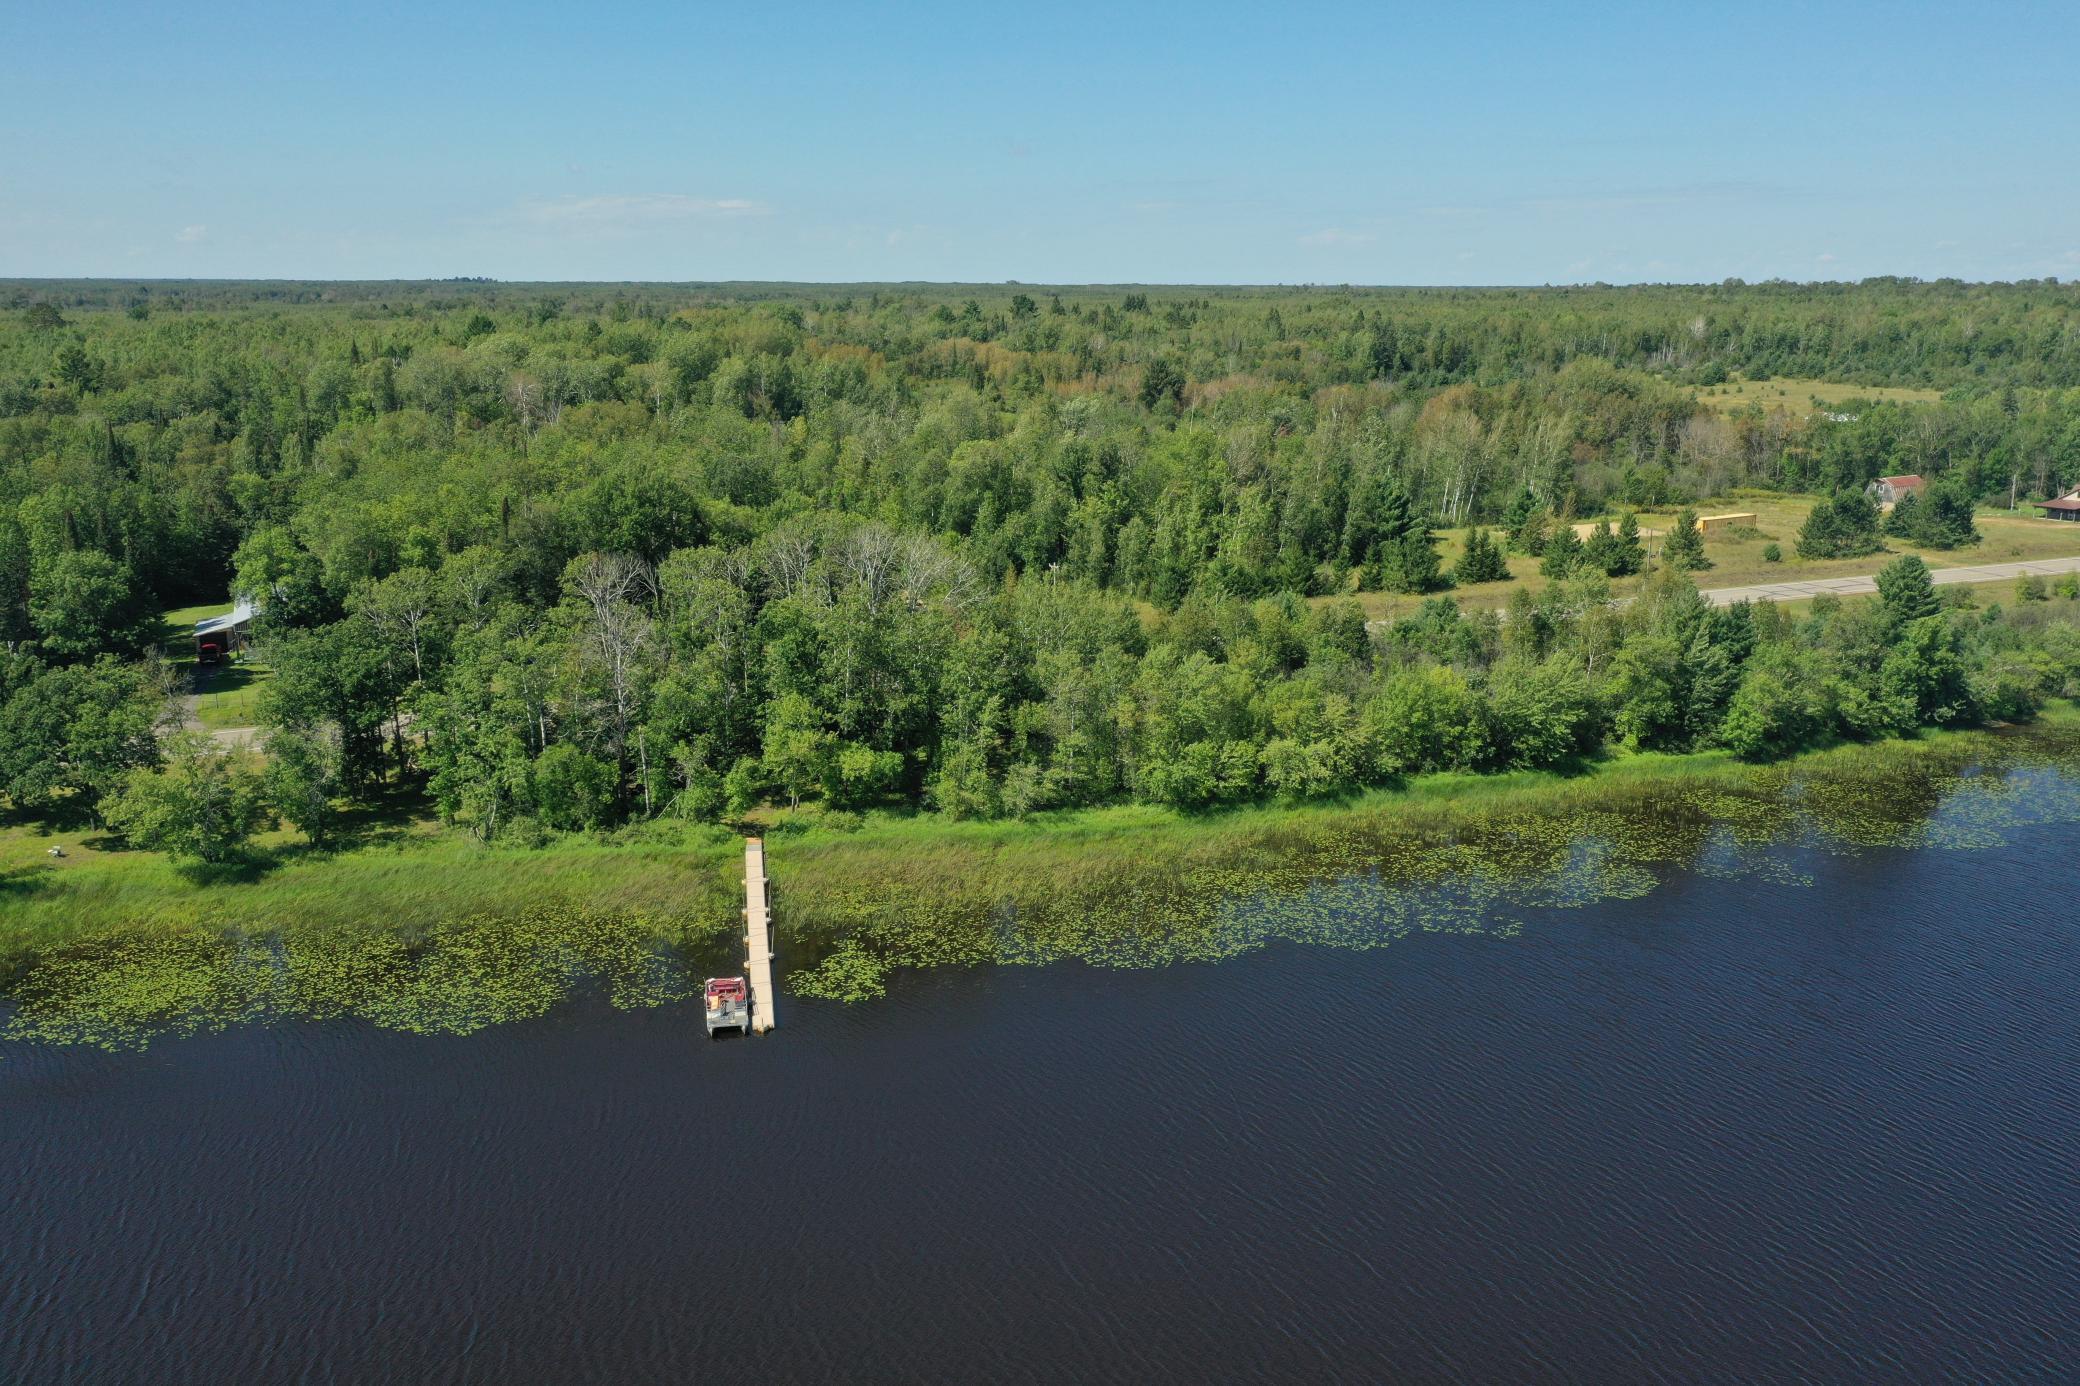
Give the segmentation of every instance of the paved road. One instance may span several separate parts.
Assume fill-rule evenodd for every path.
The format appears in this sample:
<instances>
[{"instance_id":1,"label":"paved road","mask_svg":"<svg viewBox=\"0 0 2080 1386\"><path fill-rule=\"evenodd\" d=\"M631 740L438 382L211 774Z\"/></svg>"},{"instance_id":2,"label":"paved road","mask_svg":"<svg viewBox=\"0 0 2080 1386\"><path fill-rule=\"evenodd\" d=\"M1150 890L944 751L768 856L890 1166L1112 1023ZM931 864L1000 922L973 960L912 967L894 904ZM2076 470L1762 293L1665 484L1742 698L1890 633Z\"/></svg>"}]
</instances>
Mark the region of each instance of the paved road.
<instances>
[{"instance_id":1,"label":"paved road","mask_svg":"<svg viewBox=\"0 0 2080 1386\"><path fill-rule=\"evenodd\" d=\"M1828 593L1840 595L1870 594L1877 590L1873 575L1862 575L1705 590L1701 594L1715 605L1723 606L1742 601L1794 601ZM1940 585L2011 580L2026 575L2056 576L2080 571L2080 556L1932 570L1933 583Z\"/></svg>"}]
</instances>

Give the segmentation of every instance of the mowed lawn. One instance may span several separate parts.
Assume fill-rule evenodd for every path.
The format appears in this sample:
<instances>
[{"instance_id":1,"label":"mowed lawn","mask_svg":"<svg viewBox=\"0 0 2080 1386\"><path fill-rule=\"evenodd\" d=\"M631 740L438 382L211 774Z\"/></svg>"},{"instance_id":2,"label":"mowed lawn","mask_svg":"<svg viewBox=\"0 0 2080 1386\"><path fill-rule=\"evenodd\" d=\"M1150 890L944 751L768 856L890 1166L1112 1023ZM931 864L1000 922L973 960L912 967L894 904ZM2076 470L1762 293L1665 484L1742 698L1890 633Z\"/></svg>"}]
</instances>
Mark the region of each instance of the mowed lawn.
<instances>
[{"instance_id":1,"label":"mowed lawn","mask_svg":"<svg viewBox=\"0 0 2080 1386\"><path fill-rule=\"evenodd\" d=\"M1704 549L1714 566L1691 575L1700 588L1707 589L1873 573L1899 554L1916 553L1934 569L2046 558L2080 556L2080 525L2040 519L2029 511L1981 510L1976 519L1983 540L1975 546L1951 550L1928 549L1888 538L1886 552L1859 558L1807 561L1796 556L1797 537L1815 497L1749 493L1709 500L1695 507L1698 514L1755 513L1753 532L1708 534ZM1537 559L1512 555L1508 561L1513 580L1452 589L1448 592L1469 609L1501 608L1519 586L1536 594L1547 586ZM1425 597L1369 592L1357 594L1369 617L1389 619L1413 613ZM1447 572L1464 547L1464 530L1441 531L1439 546ZM1654 532L1670 527L1674 510L1639 511L1641 528ZM1612 589L1621 596L1639 589L1641 578L1615 580ZM1773 541L1783 555L1780 562L1767 562L1761 555ZM1647 541L1650 553L1658 549L1658 540Z\"/></svg>"},{"instance_id":2,"label":"mowed lawn","mask_svg":"<svg viewBox=\"0 0 2080 1386\"><path fill-rule=\"evenodd\" d=\"M1731 414L1753 405L1767 412L1780 409L1791 415L1804 416L1823 409L1832 411L1852 401L1880 401L1902 403L1931 403L1940 399L1942 391L1932 389L1862 386L1804 378L1784 378L1762 381L1732 380L1720 385L1697 388L1698 399L1717 412Z\"/></svg>"}]
</instances>

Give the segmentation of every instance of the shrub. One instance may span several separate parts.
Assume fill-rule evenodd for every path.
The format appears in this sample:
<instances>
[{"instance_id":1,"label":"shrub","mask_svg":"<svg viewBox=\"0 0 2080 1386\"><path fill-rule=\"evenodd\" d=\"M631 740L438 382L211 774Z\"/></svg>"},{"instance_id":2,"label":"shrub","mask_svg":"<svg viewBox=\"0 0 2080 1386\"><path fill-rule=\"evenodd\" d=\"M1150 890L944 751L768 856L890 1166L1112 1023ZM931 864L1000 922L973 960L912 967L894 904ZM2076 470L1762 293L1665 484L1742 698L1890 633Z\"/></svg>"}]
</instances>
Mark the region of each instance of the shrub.
<instances>
[{"instance_id":1,"label":"shrub","mask_svg":"<svg viewBox=\"0 0 2080 1386\"><path fill-rule=\"evenodd\" d=\"M1777 543L1771 542L1765 546L1761 552L1761 559L1767 563L1780 563L1783 557L1781 548Z\"/></svg>"},{"instance_id":2,"label":"shrub","mask_svg":"<svg viewBox=\"0 0 2080 1386\"><path fill-rule=\"evenodd\" d=\"M611 812L614 792L614 767L564 742L549 747L533 764L534 797L540 819L548 828L564 831L586 830L600 826Z\"/></svg>"},{"instance_id":3,"label":"shrub","mask_svg":"<svg viewBox=\"0 0 2080 1386\"><path fill-rule=\"evenodd\" d=\"M204 736L184 735L171 742L164 770L136 769L128 775L121 790L103 807L108 823L135 845L214 863L231 860L252 836L271 821L259 771L246 758L235 759Z\"/></svg>"},{"instance_id":4,"label":"shrub","mask_svg":"<svg viewBox=\"0 0 2080 1386\"><path fill-rule=\"evenodd\" d=\"M1876 553L1882 548L1877 507L1862 491L1845 491L1815 505L1801 529L1796 549L1801 557L1809 559L1851 557Z\"/></svg>"},{"instance_id":5,"label":"shrub","mask_svg":"<svg viewBox=\"0 0 2080 1386\"><path fill-rule=\"evenodd\" d=\"M1483 759L1486 746L1479 699L1456 670L1435 666L1423 666L1394 674L1364 708L1360 724L1373 751L1375 772L1383 777L1469 767Z\"/></svg>"},{"instance_id":6,"label":"shrub","mask_svg":"<svg viewBox=\"0 0 2080 1386\"><path fill-rule=\"evenodd\" d=\"M877 750L851 742L843 742L829 762L825 791L826 802L839 806L855 806L871 802L898 787L903 769L903 758L900 752Z\"/></svg>"},{"instance_id":7,"label":"shrub","mask_svg":"<svg viewBox=\"0 0 2080 1386\"><path fill-rule=\"evenodd\" d=\"M1555 658L1536 665L1522 660L1505 660L1490 673L1489 688L1492 712L1500 736L1490 755L1513 768L1535 769L1552 766L1593 749L1603 736L1602 710L1579 668Z\"/></svg>"},{"instance_id":8,"label":"shrub","mask_svg":"<svg viewBox=\"0 0 2080 1386\"><path fill-rule=\"evenodd\" d=\"M1833 720L1833 698L1828 682L1820 670L1817 655L1786 644L1768 646L1751 661L1717 734L1723 745L1745 760L1764 760L1786 755L1809 746L1829 733Z\"/></svg>"}]
</instances>

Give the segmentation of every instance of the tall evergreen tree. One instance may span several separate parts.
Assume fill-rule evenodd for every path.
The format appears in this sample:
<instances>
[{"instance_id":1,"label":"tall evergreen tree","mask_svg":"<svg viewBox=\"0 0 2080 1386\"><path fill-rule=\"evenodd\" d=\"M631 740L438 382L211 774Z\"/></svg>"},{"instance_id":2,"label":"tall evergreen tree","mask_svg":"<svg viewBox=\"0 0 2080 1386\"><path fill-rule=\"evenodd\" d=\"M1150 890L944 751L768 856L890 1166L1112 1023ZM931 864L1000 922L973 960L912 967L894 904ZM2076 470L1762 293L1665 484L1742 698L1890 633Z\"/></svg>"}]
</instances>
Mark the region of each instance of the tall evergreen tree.
<instances>
[{"instance_id":1,"label":"tall evergreen tree","mask_svg":"<svg viewBox=\"0 0 2080 1386\"><path fill-rule=\"evenodd\" d=\"M1607 520L1598 520L1582 546L1581 562L1591 569L1613 575L1612 568L1615 557L1616 538Z\"/></svg>"},{"instance_id":2,"label":"tall evergreen tree","mask_svg":"<svg viewBox=\"0 0 2080 1386\"><path fill-rule=\"evenodd\" d=\"M1558 523L1544 544L1540 572L1549 578L1558 579L1571 575L1582 560L1582 545L1571 524Z\"/></svg>"},{"instance_id":3,"label":"tall evergreen tree","mask_svg":"<svg viewBox=\"0 0 2080 1386\"><path fill-rule=\"evenodd\" d=\"M1452 571L1453 580L1460 585L1471 585L1508 579L1510 574L1500 546L1485 528L1475 527L1468 530L1464 549Z\"/></svg>"},{"instance_id":4,"label":"tall evergreen tree","mask_svg":"<svg viewBox=\"0 0 2080 1386\"><path fill-rule=\"evenodd\" d=\"M1924 560L1914 555L1903 555L1882 568L1875 577L1880 607L1889 626L1895 630L1913 620L1936 614L1940 609L1933 587L1932 576Z\"/></svg>"},{"instance_id":5,"label":"tall evergreen tree","mask_svg":"<svg viewBox=\"0 0 2080 1386\"><path fill-rule=\"evenodd\" d=\"M1376 587L1386 591L1417 593L1432 591L1442 582L1441 562L1428 524L1418 517L1405 491L1396 481L1382 505L1382 539L1376 548L1372 571Z\"/></svg>"},{"instance_id":6,"label":"tall evergreen tree","mask_svg":"<svg viewBox=\"0 0 2080 1386\"><path fill-rule=\"evenodd\" d=\"M1710 568L1712 564L1705 554L1703 537L1694 509L1685 506L1677 515L1663 544L1663 560L1668 567L1677 571L1694 571Z\"/></svg>"},{"instance_id":7,"label":"tall evergreen tree","mask_svg":"<svg viewBox=\"0 0 2080 1386\"><path fill-rule=\"evenodd\" d=\"M1641 572L1645 565L1645 550L1641 539L1639 522L1635 512L1628 510L1621 516L1605 567L1607 574L1614 577L1632 575Z\"/></svg>"}]
</instances>

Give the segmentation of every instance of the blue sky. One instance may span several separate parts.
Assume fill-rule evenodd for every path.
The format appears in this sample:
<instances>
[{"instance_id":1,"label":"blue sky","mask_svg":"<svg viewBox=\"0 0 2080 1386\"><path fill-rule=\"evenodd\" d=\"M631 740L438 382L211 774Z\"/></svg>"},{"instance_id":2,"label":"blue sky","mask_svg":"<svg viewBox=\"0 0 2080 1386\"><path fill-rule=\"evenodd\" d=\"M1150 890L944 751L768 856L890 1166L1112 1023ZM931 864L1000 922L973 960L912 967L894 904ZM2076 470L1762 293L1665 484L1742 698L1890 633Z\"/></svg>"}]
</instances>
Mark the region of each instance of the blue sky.
<instances>
[{"instance_id":1,"label":"blue sky","mask_svg":"<svg viewBox=\"0 0 2080 1386\"><path fill-rule=\"evenodd\" d=\"M408 278L482 273L502 278L1448 283L2080 275L2080 105L2071 100L2080 5L1678 4L953 5L445 4L9 4L0 98L0 275Z\"/></svg>"}]
</instances>

